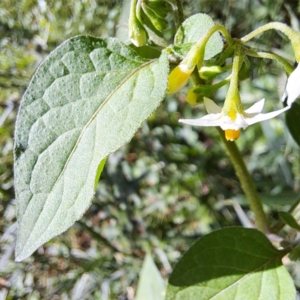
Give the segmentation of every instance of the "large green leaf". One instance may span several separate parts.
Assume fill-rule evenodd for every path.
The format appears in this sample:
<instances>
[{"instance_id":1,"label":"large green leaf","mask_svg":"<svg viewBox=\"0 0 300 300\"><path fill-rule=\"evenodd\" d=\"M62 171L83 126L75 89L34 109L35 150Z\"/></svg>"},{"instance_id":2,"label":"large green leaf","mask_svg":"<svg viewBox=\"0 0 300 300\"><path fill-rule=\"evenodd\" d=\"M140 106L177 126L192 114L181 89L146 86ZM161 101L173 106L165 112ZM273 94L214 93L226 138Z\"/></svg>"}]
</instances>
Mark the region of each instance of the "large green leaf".
<instances>
[{"instance_id":1,"label":"large green leaf","mask_svg":"<svg viewBox=\"0 0 300 300\"><path fill-rule=\"evenodd\" d=\"M199 13L192 16L185 20L179 28L175 36L174 43L175 45L173 49L178 55L183 56L188 52L192 45L199 41L202 36L207 33L208 30L215 25L211 17L206 14ZM205 54L204 59L207 60L211 58L222 51L223 47L223 42L220 34L216 31L211 37L207 43L205 49Z\"/></svg>"},{"instance_id":2,"label":"large green leaf","mask_svg":"<svg viewBox=\"0 0 300 300\"><path fill-rule=\"evenodd\" d=\"M149 254L147 254L144 260L142 268L140 274L137 290L137 294L135 300L163 300L165 291L165 284L163 279L153 260L152 256Z\"/></svg>"},{"instance_id":3,"label":"large green leaf","mask_svg":"<svg viewBox=\"0 0 300 300\"><path fill-rule=\"evenodd\" d=\"M19 226L16 250L16 261L24 259L45 242L69 228L75 221L79 219L89 206L94 193L95 180L99 179L107 155L129 141L145 119L155 110L162 100L167 89L168 67L167 55L163 53L159 59L147 60L138 56L133 50L114 39L101 39L85 36L80 36L70 39L54 50L38 69L23 97L16 125L15 140L15 184L18 203L18 222Z\"/></svg>"},{"instance_id":4,"label":"large green leaf","mask_svg":"<svg viewBox=\"0 0 300 300\"><path fill-rule=\"evenodd\" d=\"M281 262L283 252L275 249L266 237L257 230L243 228L233 227L219 230L205 236L198 240L185 254L176 266L170 278L167 293L167 300L208 299L220 300L237 299L250 300L263 299L286 300L294 300L296 295L294 286L291 277Z\"/></svg>"}]
</instances>

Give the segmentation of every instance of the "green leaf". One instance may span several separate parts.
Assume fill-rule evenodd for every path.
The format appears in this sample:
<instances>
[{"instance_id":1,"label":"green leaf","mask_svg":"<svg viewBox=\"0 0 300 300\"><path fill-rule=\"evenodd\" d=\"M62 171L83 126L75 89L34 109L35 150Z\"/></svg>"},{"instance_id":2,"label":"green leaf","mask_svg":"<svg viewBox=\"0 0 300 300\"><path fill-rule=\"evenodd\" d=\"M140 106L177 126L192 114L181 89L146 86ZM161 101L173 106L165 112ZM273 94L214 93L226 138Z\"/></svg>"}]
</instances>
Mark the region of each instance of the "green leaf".
<instances>
[{"instance_id":1,"label":"green leaf","mask_svg":"<svg viewBox=\"0 0 300 300\"><path fill-rule=\"evenodd\" d=\"M176 266L170 278L167 290L167 300L176 300L199 299L203 300L210 299L218 300L237 299L254 300L259 299L294 300L296 295L294 286L291 277L281 262L284 253L274 248L267 238L260 232L254 229L250 229L235 227L218 230L207 235L198 240L184 255Z\"/></svg>"},{"instance_id":2,"label":"green leaf","mask_svg":"<svg viewBox=\"0 0 300 300\"><path fill-rule=\"evenodd\" d=\"M279 216L282 220L285 223L292 228L297 230L300 231L300 226L297 222L292 215L286 212L279 212Z\"/></svg>"},{"instance_id":3,"label":"green leaf","mask_svg":"<svg viewBox=\"0 0 300 300\"><path fill-rule=\"evenodd\" d=\"M289 130L293 138L299 147L300 147L300 133L299 129L300 109L300 105L298 102L294 102L292 106L286 113L286 123Z\"/></svg>"},{"instance_id":4,"label":"green leaf","mask_svg":"<svg viewBox=\"0 0 300 300\"><path fill-rule=\"evenodd\" d=\"M136 131L158 106L165 95L169 70L167 54L163 53L159 59L147 60L138 56L135 51L114 39L100 39L87 36L78 36L68 40L51 53L38 69L29 86L22 100L16 125L15 138L15 186L18 203L18 233L16 251L16 261L23 260L45 242L69 228L74 222L80 218L90 205L94 192L95 183L98 179L108 155L130 140Z\"/></svg>"},{"instance_id":5,"label":"green leaf","mask_svg":"<svg viewBox=\"0 0 300 300\"><path fill-rule=\"evenodd\" d=\"M179 55L184 56L194 43L198 42L198 41L209 29L215 25L212 19L208 15L201 13L196 14L185 20L179 28L175 36L174 44L177 45L176 51ZM223 42L219 33L215 32L211 37L207 43L205 50L205 54L204 59L207 60L213 57L217 54L221 52L223 48Z\"/></svg>"},{"instance_id":6,"label":"green leaf","mask_svg":"<svg viewBox=\"0 0 300 300\"><path fill-rule=\"evenodd\" d=\"M138 284L137 291L136 300L163 300L165 291L165 284L163 279L153 260L152 256L149 254L147 254L144 260Z\"/></svg>"}]
</instances>

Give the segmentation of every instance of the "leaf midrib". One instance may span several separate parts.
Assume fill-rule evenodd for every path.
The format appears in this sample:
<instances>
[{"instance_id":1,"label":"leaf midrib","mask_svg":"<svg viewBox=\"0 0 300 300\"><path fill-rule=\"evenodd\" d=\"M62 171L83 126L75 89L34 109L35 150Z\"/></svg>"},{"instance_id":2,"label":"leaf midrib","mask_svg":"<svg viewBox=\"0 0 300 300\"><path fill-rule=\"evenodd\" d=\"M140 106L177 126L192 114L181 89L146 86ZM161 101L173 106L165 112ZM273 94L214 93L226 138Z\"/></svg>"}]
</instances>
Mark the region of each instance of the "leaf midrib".
<instances>
[{"instance_id":1,"label":"leaf midrib","mask_svg":"<svg viewBox=\"0 0 300 300\"><path fill-rule=\"evenodd\" d=\"M109 100L126 82L140 70L157 61L159 59L154 59L144 63L137 68L136 68L121 81L117 86L107 97L101 104L84 127L83 128L75 144L73 149L70 154L64 166L57 179L54 183L49 192L45 194L49 195L53 190L62 177L67 167L83 136L87 129L91 123L96 117L102 108L107 104ZM33 227L29 236L20 251L19 254L22 253L28 242L31 238L35 228L36 228L39 217L38 217ZM62 200L56 210L56 212L58 211L62 203ZM46 200L41 211L41 213L42 213L47 200ZM53 217L51 221L48 225L49 228L53 220ZM28 205L27 204L26 210L25 208L24 214L26 213ZM110 153L114 151L116 149L111 149ZM34 193L31 194L34 195Z\"/></svg>"},{"instance_id":2,"label":"leaf midrib","mask_svg":"<svg viewBox=\"0 0 300 300\"><path fill-rule=\"evenodd\" d=\"M211 300L216 299L217 296L219 296L232 288L240 282L245 280L254 273L257 272L259 272L259 270L263 270L265 266L266 266L274 261L275 261L280 257L276 256L271 258L270 259L261 265L257 267L257 268L246 274L240 278L235 282L231 284L227 287L216 294L211 298L210 298ZM275 265L278 267L278 264Z\"/></svg>"}]
</instances>

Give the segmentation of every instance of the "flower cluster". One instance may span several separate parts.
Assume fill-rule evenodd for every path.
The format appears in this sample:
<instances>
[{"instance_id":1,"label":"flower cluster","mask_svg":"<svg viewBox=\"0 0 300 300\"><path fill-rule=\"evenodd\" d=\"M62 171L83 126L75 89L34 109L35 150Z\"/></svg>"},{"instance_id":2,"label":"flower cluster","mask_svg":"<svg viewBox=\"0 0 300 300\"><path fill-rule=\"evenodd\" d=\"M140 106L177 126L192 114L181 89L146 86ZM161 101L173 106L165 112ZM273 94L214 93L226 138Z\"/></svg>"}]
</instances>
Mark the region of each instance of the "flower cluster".
<instances>
[{"instance_id":1,"label":"flower cluster","mask_svg":"<svg viewBox=\"0 0 300 300\"><path fill-rule=\"evenodd\" d=\"M245 129L250 125L273 118L290 108L295 100L300 96L300 62L296 69L292 72L287 81L286 88L282 100L287 106L279 110L267 113L262 113L265 100L263 99L259 101L246 110L243 109L238 94L236 94L234 90L233 93L228 92L223 108L219 107L213 100L204 97L204 104L208 113L208 114L201 118L197 119L181 119L178 121L190 125L207 127L214 126L220 126L223 131L224 129L226 139L232 141L239 138L241 129ZM182 64L181 64L172 71L169 78L169 93L174 93L184 87L187 83L190 75L194 69L189 69Z\"/></svg>"},{"instance_id":2,"label":"flower cluster","mask_svg":"<svg viewBox=\"0 0 300 300\"><path fill-rule=\"evenodd\" d=\"M210 127L211 126L220 126L223 131L224 129L226 139L232 141L237 139L240 135L241 128L246 129L250 125L263 121L270 119L280 114L290 108L288 106L282 109L265 114L261 113L263 108L265 99L259 101L246 110L239 112L234 108L227 112L210 99L204 97L204 102L206 109L209 114L201 118L197 119L181 119L178 121L190 125Z\"/></svg>"}]
</instances>

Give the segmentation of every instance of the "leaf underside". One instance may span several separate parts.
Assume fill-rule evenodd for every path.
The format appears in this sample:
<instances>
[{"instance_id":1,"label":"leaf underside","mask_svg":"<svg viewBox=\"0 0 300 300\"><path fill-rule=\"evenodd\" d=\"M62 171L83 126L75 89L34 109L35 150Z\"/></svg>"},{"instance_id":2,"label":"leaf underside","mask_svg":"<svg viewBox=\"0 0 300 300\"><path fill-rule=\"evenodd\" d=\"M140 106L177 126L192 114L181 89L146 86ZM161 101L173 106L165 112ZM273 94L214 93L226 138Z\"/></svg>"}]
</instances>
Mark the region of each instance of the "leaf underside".
<instances>
[{"instance_id":1,"label":"leaf underside","mask_svg":"<svg viewBox=\"0 0 300 300\"><path fill-rule=\"evenodd\" d=\"M274 248L267 238L260 232L254 229L233 227L222 229L211 233L198 240L184 255L176 266L170 278L168 287L166 300L177 300L198 299L205 300L212 299L216 300L239 299L249 300L264 299L289 300L295 299L295 289L290 275L281 262L282 252Z\"/></svg>"},{"instance_id":2,"label":"leaf underside","mask_svg":"<svg viewBox=\"0 0 300 300\"><path fill-rule=\"evenodd\" d=\"M130 140L136 131L158 106L165 95L169 68L167 56L164 52L159 59L149 61L138 56L133 50L114 39L102 39L86 36L79 36L70 39L54 50L38 69L29 86L22 100L16 124L15 139L15 184L18 213L18 233L16 251L16 260L20 261L26 258L41 245L67 229L82 216L89 206L94 193L95 181L100 175L108 155Z\"/></svg>"}]
</instances>

